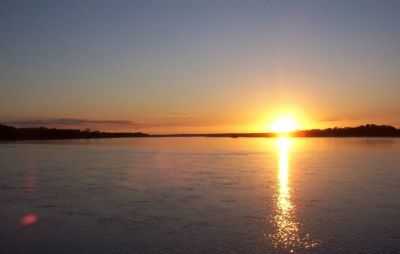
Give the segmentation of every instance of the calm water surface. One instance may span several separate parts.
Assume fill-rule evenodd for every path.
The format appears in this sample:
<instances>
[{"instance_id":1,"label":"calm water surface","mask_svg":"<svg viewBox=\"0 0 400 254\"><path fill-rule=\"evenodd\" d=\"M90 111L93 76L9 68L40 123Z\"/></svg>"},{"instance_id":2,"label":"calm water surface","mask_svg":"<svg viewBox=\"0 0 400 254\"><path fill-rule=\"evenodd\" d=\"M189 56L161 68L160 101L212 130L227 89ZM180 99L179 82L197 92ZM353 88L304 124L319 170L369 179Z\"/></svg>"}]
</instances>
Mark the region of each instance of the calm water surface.
<instances>
[{"instance_id":1,"label":"calm water surface","mask_svg":"<svg viewBox=\"0 0 400 254\"><path fill-rule=\"evenodd\" d=\"M9 143L0 143L0 253L230 253L400 253L400 139L284 139L166 138L162 139L120 139Z\"/></svg>"}]
</instances>

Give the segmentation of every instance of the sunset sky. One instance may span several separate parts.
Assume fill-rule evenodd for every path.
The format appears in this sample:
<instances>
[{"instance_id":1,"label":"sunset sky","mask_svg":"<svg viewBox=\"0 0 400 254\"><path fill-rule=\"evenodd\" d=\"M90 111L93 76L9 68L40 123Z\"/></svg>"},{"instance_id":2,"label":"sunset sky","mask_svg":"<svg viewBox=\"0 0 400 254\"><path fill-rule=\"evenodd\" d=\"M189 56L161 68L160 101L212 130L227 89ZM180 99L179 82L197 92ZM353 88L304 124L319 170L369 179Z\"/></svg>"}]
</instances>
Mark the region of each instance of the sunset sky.
<instances>
[{"instance_id":1,"label":"sunset sky","mask_svg":"<svg viewBox=\"0 0 400 254\"><path fill-rule=\"evenodd\" d=\"M187 132L266 131L271 121L281 115L289 114L296 117L301 128L318 128L338 126L352 126L365 123L390 124L400 127L400 1L296 0L213 0L87 1L81 0L57 1L5 0L0 5L0 122L18 126L43 126L111 130L145 131L156 133Z\"/></svg>"}]
</instances>

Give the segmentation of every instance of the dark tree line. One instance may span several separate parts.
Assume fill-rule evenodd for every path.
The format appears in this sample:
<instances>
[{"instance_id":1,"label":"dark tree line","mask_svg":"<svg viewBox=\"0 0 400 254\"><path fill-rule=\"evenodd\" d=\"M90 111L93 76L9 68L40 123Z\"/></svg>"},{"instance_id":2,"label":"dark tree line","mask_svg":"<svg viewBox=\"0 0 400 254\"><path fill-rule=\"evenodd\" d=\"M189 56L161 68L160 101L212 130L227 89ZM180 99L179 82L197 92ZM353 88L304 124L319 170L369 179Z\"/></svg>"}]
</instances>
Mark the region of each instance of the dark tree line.
<instances>
[{"instance_id":1,"label":"dark tree line","mask_svg":"<svg viewBox=\"0 0 400 254\"><path fill-rule=\"evenodd\" d=\"M323 129L322 130L318 129L302 131L297 132L295 136L314 137L400 137L400 130L392 126L384 125L366 124L368 125L364 125L356 127L333 128Z\"/></svg>"},{"instance_id":2,"label":"dark tree line","mask_svg":"<svg viewBox=\"0 0 400 254\"><path fill-rule=\"evenodd\" d=\"M130 133L128 132L120 132L116 133L110 132L104 132L87 130L71 129L57 129L41 127L37 128L17 128L4 125L0 125L0 140L37 140L60 139L78 139L101 138L109 138L132 137L143 137L149 135L139 132Z\"/></svg>"}]
</instances>

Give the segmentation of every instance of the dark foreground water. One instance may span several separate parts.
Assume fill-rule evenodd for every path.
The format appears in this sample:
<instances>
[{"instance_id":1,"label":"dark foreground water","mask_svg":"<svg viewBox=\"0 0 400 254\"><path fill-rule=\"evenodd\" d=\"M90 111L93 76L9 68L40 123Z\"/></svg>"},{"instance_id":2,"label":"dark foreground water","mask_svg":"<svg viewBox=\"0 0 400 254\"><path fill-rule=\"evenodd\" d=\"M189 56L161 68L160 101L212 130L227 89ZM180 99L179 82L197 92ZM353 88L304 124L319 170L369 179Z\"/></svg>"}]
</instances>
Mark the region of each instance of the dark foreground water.
<instances>
[{"instance_id":1,"label":"dark foreground water","mask_svg":"<svg viewBox=\"0 0 400 254\"><path fill-rule=\"evenodd\" d=\"M400 253L400 139L255 139L169 138L165 139L127 139L80 141L61 141L0 144L0 253L186 253L244 253Z\"/></svg>"}]
</instances>

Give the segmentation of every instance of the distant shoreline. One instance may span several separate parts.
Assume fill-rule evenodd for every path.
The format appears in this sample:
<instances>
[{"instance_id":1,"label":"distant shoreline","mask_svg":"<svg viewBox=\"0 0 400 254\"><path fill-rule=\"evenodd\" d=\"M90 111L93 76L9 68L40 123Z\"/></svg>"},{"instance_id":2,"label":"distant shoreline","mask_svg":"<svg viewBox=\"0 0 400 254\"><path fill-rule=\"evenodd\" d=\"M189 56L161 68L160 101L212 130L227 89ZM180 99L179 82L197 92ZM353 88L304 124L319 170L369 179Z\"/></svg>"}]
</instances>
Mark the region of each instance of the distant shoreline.
<instances>
[{"instance_id":1,"label":"distant shoreline","mask_svg":"<svg viewBox=\"0 0 400 254\"><path fill-rule=\"evenodd\" d=\"M36 140L54 140L77 139L93 139L116 138L161 138L184 137L199 137L222 138L264 138L279 137L280 135L276 133L264 132L266 133L211 133L189 134L150 134L139 132L104 132L87 130L71 129L53 129L44 127L32 128L19 128L3 125L0 124L0 140L9 141ZM342 138L355 137L400 137L400 130L392 126L384 125L367 124L362 126L354 127L320 129L302 130L290 133L289 137L338 137Z\"/></svg>"}]
</instances>

